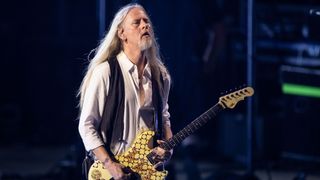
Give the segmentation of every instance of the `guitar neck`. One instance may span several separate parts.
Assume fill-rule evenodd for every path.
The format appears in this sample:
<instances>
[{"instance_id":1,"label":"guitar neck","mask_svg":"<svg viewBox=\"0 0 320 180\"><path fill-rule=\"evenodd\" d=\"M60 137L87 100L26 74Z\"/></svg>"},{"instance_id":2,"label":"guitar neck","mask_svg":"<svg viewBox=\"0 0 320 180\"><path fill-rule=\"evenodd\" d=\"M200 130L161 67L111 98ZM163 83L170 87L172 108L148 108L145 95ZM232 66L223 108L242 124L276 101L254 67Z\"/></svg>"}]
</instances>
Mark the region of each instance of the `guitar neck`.
<instances>
[{"instance_id":1,"label":"guitar neck","mask_svg":"<svg viewBox=\"0 0 320 180\"><path fill-rule=\"evenodd\" d=\"M216 116L220 111L224 109L218 102L217 104L212 107L197 118L181 130L171 138L160 145L160 147L166 150L170 150L172 149L179 144L186 138L192 134L200 128L204 126L208 121Z\"/></svg>"}]
</instances>

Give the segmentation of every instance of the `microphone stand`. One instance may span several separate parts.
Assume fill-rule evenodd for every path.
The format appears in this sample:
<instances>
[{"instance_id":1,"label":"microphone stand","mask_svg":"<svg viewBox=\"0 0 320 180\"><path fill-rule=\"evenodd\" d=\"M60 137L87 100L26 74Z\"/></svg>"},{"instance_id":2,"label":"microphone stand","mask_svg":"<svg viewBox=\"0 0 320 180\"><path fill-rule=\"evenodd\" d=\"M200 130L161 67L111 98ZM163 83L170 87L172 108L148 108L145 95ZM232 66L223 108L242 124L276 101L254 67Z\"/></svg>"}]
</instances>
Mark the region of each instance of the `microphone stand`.
<instances>
[{"instance_id":1,"label":"microphone stand","mask_svg":"<svg viewBox=\"0 0 320 180\"><path fill-rule=\"evenodd\" d=\"M250 86L254 87L254 83L253 62L253 8L254 0L248 0L247 3L247 84ZM245 179L250 180L257 180L258 178L254 175L253 162L253 98L249 98L247 104L247 157L247 171L245 175L244 174Z\"/></svg>"}]
</instances>

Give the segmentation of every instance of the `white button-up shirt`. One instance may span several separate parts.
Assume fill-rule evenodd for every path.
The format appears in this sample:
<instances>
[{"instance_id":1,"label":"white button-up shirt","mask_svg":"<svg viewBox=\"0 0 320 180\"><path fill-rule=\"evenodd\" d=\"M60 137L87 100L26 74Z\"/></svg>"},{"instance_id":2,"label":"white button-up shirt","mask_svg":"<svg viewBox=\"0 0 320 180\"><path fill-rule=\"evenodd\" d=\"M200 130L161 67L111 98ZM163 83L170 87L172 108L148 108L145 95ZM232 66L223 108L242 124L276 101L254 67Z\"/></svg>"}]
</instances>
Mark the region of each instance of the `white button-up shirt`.
<instances>
[{"instance_id":1,"label":"white button-up shirt","mask_svg":"<svg viewBox=\"0 0 320 180\"><path fill-rule=\"evenodd\" d=\"M139 96L139 82L137 66L130 61L123 51L117 57L123 76L125 89L124 116L123 140L118 142L111 150L115 155L125 152L133 142L137 134L143 130L149 129L154 130L154 119L152 99L152 91L151 70L148 61L143 72L142 82L145 93L145 102L143 106L140 105ZM102 120L102 116L107 95L108 95L110 70L108 62L104 62L96 67L94 71L87 89L85 93L84 100L79 123L79 132L83 141L86 150L88 151L96 148L104 144L103 140L98 131L98 128ZM168 78L164 78L164 83L163 112L162 111L163 119L163 123L170 126L169 114L168 109L169 107L167 102L168 100L169 89L170 83Z\"/></svg>"}]
</instances>

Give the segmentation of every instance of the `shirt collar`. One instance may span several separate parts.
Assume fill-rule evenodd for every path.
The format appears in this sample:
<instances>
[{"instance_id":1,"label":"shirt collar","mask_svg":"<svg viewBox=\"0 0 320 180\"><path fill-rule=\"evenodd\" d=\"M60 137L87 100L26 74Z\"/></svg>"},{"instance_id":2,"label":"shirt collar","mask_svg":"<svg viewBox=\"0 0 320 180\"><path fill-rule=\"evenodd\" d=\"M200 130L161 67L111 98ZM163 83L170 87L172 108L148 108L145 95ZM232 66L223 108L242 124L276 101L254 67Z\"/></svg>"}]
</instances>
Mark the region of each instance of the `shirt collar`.
<instances>
[{"instance_id":1,"label":"shirt collar","mask_svg":"<svg viewBox=\"0 0 320 180\"><path fill-rule=\"evenodd\" d=\"M117 55L118 62L121 64L125 71L132 72L137 68L135 64L130 61L126 54L122 51ZM149 61L147 61L144 71L144 74L143 75L151 79L151 70Z\"/></svg>"},{"instance_id":2,"label":"shirt collar","mask_svg":"<svg viewBox=\"0 0 320 180\"><path fill-rule=\"evenodd\" d=\"M117 57L119 64L121 64L125 71L132 71L134 69L135 65L134 62L133 64L122 50L117 56Z\"/></svg>"}]
</instances>

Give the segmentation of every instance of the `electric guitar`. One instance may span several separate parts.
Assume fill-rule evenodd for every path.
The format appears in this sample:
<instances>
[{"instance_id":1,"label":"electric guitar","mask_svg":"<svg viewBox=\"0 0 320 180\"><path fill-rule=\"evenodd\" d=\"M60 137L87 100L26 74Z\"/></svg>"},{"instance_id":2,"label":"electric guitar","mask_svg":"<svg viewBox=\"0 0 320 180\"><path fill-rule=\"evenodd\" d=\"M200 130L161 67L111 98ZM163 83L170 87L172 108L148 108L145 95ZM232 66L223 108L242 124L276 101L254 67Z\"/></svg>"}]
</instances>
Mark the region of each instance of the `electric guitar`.
<instances>
[{"instance_id":1,"label":"electric guitar","mask_svg":"<svg viewBox=\"0 0 320 180\"><path fill-rule=\"evenodd\" d=\"M114 157L123 165L131 170L134 174L138 175L138 179L149 180L160 180L165 179L169 171L163 170L155 170L154 165L158 163L155 157L156 156L152 149L147 146L151 138L155 135L154 131L147 130L140 133L136 138L130 148L124 153ZM244 100L245 97L253 96L254 92L253 88L247 87L240 90L231 93L226 95L219 98L219 102L201 115L185 127L171 138L160 145L160 147L166 150L170 150L179 144L187 137L206 124L209 120L213 118L221 111L226 108L233 109L239 101ZM102 161L96 160L91 166L89 170L88 177L89 180L108 180L113 178L108 171L104 167Z\"/></svg>"}]
</instances>

